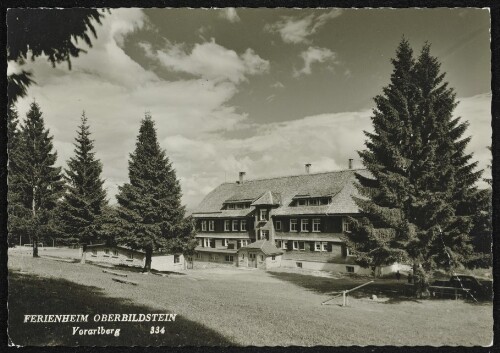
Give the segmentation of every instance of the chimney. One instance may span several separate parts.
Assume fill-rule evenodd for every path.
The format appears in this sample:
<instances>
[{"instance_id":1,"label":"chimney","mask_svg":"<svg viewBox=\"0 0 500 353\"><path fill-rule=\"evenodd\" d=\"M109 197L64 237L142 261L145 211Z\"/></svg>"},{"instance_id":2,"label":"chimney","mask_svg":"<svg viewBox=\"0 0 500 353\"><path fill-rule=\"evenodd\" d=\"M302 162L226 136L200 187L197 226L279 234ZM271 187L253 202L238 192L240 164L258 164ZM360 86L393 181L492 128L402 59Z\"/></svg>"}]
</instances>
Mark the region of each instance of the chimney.
<instances>
[{"instance_id":1,"label":"chimney","mask_svg":"<svg viewBox=\"0 0 500 353\"><path fill-rule=\"evenodd\" d=\"M246 172L239 172L239 184L243 184L244 180L244 175L245 177Z\"/></svg>"},{"instance_id":2,"label":"chimney","mask_svg":"<svg viewBox=\"0 0 500 353\"><path fill-rule=\"evenodd\" d=\"M348 169L353 169L353 160L351 157L348 161Z\"/></svg>"},{"instance_id":3,"label":"chimney","mask_svg":"<svg viewBox=\"0 0 500 353\"><path fill-rule=\"evenodd\" d=\"M312 164L309 163L305 164L305 173L308 174L310 173L310 169L311 165Z\"/></svg>"}]
</instances>

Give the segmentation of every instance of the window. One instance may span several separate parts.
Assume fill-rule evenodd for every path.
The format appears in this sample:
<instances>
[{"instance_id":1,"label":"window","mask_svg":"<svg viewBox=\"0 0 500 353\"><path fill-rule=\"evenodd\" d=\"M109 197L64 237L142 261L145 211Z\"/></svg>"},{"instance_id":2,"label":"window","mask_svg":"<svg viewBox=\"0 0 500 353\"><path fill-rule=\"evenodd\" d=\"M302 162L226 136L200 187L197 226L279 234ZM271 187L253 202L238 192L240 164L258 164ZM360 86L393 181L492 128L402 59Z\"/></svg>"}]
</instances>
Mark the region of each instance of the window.
<instances>
[{"instance_id":1,"label":"window","mask_svg":"<svg viewBox=\"0 0 500 353\"><path fill-rule=\"evenodd\" d=\"M215 227L215 222L214 220L210 220L209 223L209 231L214 231Z\"/></svg>"},{"instance_id":2,"label":"window","mask_svg":"<svg viewBox=\"0 0 500 353\"><path fill-rule=\"evenodd\" d=\"M319 199L310 199L309 201L309 205L315 206L319 205Z\"/></svg>"},{"instance_id":3,"label":"window","mask_svg":"<svg viewBox=\"0 0 500 353\"><path fill-rule=\"evenodd\" d=\"M210 257L210 261L217 261L218 258L217 255L211 254Z\"/></svg>"},{"instance_id":4,"label":"window","mask_svg":"<svg viewBox=\"0 0 500 353\"><path fill-rule=\"evenodd\" d=\"M264 256L262 255L260 257L262 262L263 260L264 262Z\"/></svg>"},{"instance_id":5,"label":"window","mask_svg":"<svg viewBox=\"0 0 500 353\"><path fill-rule=\"evenodd\" d=\"M315 251L321 251L321 242L315 242Z\"/></svg>"},{"instance_id":6,"label":"window","mask_svg":"<svg viewBox=\"0 0 500 353\"><path fill-rule=\"evenodd\" d=\"M201 223L201 227L202 231L207 231L207 221L202 221Z\"/></svg>"},{"instance_id":7,"label":"window","mask_svg":"<svg viewBox=\"0 0 500 353\"><path fill-rule=\"evenodd\" d=\"M299 199L297 202L298 205L301 206L307 205L307 200L305 199Z\"/></svg>"},{"instance_id":8,"label":"window","mask_svg":"<svg viewBox=\"0 0 500 353\"><path fill-rule=\"evenodd\" d=\"M275 261L275 255L273 255L271 259L273 260L271 261Z\"/></svg>"},{"instance_id":9,"label":"window","mask_svg":"<svg viewBox=\"0 0 500 353\"><path fill-rule=\"evenodd\" d=\"M260 209L260 219L261 221L269 219L267 218L268 216L268 210L266 209Z\"/></svg>"},{"instance_id":10,"label":"window","mask_svg":"<svg viewBox=\"0 0 500 353\"><path fill-rule=\"evenodd\" d=\"M129 260L130 259L133 259L134 257L134 255L131 251L128 255Z\"/></svg>"},{"instance_id":11,"label":"window","mask_svg":"<svg viewBox=\"0 0 500 353\"><path fill-rule=\"evenodd\" d=\"M227 247L228 245L228 239L222 239L222 242L223 246Z\"/></svg>"},{"instance_id":12,"label":"window","mask_svg":"<svg viewBox=\"0 0 500 353\"><path fill-rule=\"evenodd\" d=\"M275 230L280 231L282 230L282 225L281 221L276 221L275 224Z\"/></svg>"},{"instance_id":13,"label":"window","mask_svg":"<svg viewBox=\"0 0 500 353\"><path fill-rule=\"evenodd\" d=\"M97 255L97 251L95 248L91 250L92 254L92 255L96 256Z\"/></svg>"},{"instance_id":14,"label":"window","mask_svg":"<svg viewBox=\"0 0 500 353\"><path fill-rule=\"evenodd\" d=\"M203 244L203 239L198 239L198 245L201 247L205 246Z\"/></svg>"},{"instance_id":15,"label":"window","mask_svg":"<svg viewBox=\"0 0 500 353\"><path fill-rule=\"evenodd\" d=\"M350 232L351 230L350 223L347 218L343 218L342 220L343 228L343 232Z\"/></svg>"},{"instance_id":16,"label":"window","mask_svg":"<svg viewBox=\"0 0 500 353\"><path fill-rule=\"evenodd\" d=\"M296 262L296 266L299 268L302 268L302 262Z\"/></svg>"},{"instance_id":17,"label":"window","mask_svg":"<svg viewBox=\"0 0 500 353\"><path fill-rule=\"evenodd\" d=\"M232 229L233 231L237 231L239 230L238 226L238 222L237 220L233 220L232 223Z\"/></svg>"},{"instance_id":18,"label":"window","mask_svg":"<svg viewBox=\"0 0 500 353\"><path fill-rule=\"evenodd\" d=\"M261 239L269 240L269 231L267 230L261 230Z\"/></svg>"},{"instance_id":19,"label":"window","mask_svg":"<svg viewBox=\"0 0 500 353\"><path fill-rule=\"evenodd\" d=\"M202 257L203 256L199 253L197 253L196 256L197 259L201 259Z\"/></svg>"},{"instance_id":20,"label":"window","mask_svg":"<svg viewBox=\"0 0 500 353\"><path fill-rule=\"evenodd\" d=\"M299 243L299 250L305 250L305 242L301 241Z\"/></svg>"},{"instance_id":21,"label":"window","mask_svg":"<svg viewBox=\"0 0 500 353\"><path fill-rule=\"evenodd\" d=\"M118 250L114 249L113 252L113 256L118 256Z\"/></svg>"},{"instance_id":22,"label":"window","mask_svg":"<svg viewBox=\"0 0 500 353\"><path fill-rule=\"evenodd\" d=\"M241 243L242 248L243 247L248 245L248 240L242 240L240 241Z\"/></svg>"},{"instance_id":23,"label":"window","mask_svg":"<svg viewBox=\"0 0 500 353\"><path fill-rule=\"evenodd\" d=\"M327 205L329 203L329 199L327 198L321 198L320 200L320 204L323 205Z\"/></svg>"},{"instance_id":24,"label":"window","mask_svg":"<svg viewBox=\"0 0 500 353\"><path fill-rule=\"evenodd\" d=\"M282 249L287 250L288 248L288 241L282 241Z\"/></svg>"},{"instance_id":25,"label":"window","mask_svg":"<svg viewBox=\"0 0 500 353\"><path fill-rule=\"evenodd\" d=\"M309 220L307 219L301 219L301 231L304 232L308 232L309 230Z\"/></svg>"},{"instance_id":26,"label":"window","mask_svg":"<svg viewBox=\"0 0 500 353\"><path fill-rule=\"evenodd\" d=\"M297 219L290 219L290 232L297 232Z\"/></svg>"},{"instance_id":27,"label":"window","mask_svg":"<svg viewBox=\"0 0 500 353\"><path fill-rule=\"evenodd\" d=\"M233 262L233 255L226 255L225 257L225 261L228 262Z\"/></svg>"},{"instance_id":28,"label":"window","mask_svg":"<svg viewBox=\"0 0 500 353\"><path fill-rule=\"evenodd\" d=\"M346 271L349 273L354 273L354 266L346 266Z\"/></svg>"},{"instance_id":29,"label":"window","mask_svg":"<svg viewBox=\"0 0 500 353\"><path fill-rule=\"evenodd\" d=\"M216 247L216 243L215 239L210 239L210 246L211 248L215 248Z\"/></svg>"},{"instance_id":30,"label":"window","mask_svg":"<svg viewBox=\"0 0 500 353\"><path fill-rule=\"evenodd\" d=\"M298 241L293 241L293 250L297 250L298 248Z\"/></svg>"},{"instance_id":31,"label":"window","mask_svg":"<svg viewBox=\"0 0 500 353\"><path fill-rule=\"evenodd\" d=\"M224 223L224 231L230 231L230 220L225 220Z\"/></svg>"},{"instance_id":32,"label":"window","mask_svg":"<svg viewBox=\"0 0 500 353\"><path fill-rule=\"evenodd\" d=\"M227 209L232 210L236 207L235 206L234 204L228 204L227 207Z\"/></svg>"},{"instance_id":33,"label":"window","mask_svg":"<svg viewBox=\"0 0 500 353\"><path fill-rule=\"evenodd\" d=\"M323 242L321 243L322 247L322 251L327 251L328 242L327 244L327 242Z\"/></svg>"},{"instance_id":34,"label":"window","mask_svg":"<svg viewBox=\"0 0 500 353\"><path fill-rule=\"evenodd\" d=\"M350 249L348 247L344 248L346 249L346 256L354 256Z\"/></svg>"},{"instance_id":35,"label":"window","mask_svg":"<svg viewBox=\"0 0 500 353\"><path fill-rule=\"evenodd\" d=\"M247 229L247 225L246 227L247 221L245 220L241 220L240 223L240 231L246 231Z\"/></svg>"},{"instance_id":36,"label":"window","mask_svg":"<svg viewBox=\"0 0 500 353\"><path fill-rule=\"evenodd\" d=\"M180 256L178 255L174 255L174 263L180 263Z\"/></svg>"},{"instance_id":37,"label":"window","mask_svg":"<svg viewBox=\"0 0 500 353\"><path fill-rule=\"evenodd\" d=\"M210 238L204 238L203 241L203 247L210 247Z\"/></svg>"},{"instance_id":38,"label":"window","mask_svg":"<svg viewBox=\"0 0 500 353\"><path fill-rule=\"evenodd\" d=\"M104 252L105 254L109 255L109 249L105 249Z\"/></svg>"},{"instance_id":39,"label":"window","mask_svg":"<svg viewBox=\"0 0 500 353\"><path fill-rule=\"evenodd\" d=\"M313 219L312 227L312 231L315 232L320 232L320 219Z\"/></svg>"}]
</instances>

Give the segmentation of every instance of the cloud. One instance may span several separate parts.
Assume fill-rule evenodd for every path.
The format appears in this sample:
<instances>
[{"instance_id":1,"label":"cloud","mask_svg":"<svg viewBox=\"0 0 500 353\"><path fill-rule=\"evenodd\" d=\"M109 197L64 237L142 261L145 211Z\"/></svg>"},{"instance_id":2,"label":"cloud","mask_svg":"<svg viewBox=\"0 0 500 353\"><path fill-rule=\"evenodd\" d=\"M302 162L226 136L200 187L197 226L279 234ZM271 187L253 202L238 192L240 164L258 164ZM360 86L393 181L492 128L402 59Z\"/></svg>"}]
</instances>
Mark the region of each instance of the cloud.
<instances>
[{"instance_id":1,"label":"cloud","mask_svg":"<svg viewBox=\"0 0 500 353\"><path fill-rule=\"evenodd\" d=\"M189 208L195 207L207 193L224 181L236 181L239 171L245 171L250 179L303 173L304 163L311 163L313 172L347 168L348 158L353 158L356 167L361 165L356 151L364 148L364 130L371 131L371 111L320 114L286 122L255 125L230 102L238 92L240 83L269 69L269 64L250 49L239 54L212 42L198 44L198 49L179 46L171 57L171 70L191 74L189 79L164 80L132 59L123 48L120 43L138 27L147 25L147 17L138 9L113 10L98 29L98 38L87 54L73 60L73 70L69 71L64 64L55 69L43 58L26 63L26 68L33 70L37 84L29 88L28 97L19 101L18 108L21 119L26 113L33 98L40 104L46 123L54 137L54 145L58 152L58 164L63 166L72 154L75 134L82 111L86 111L96 148L96 155L103 163L103 175L109 199L114 202L118 186L128 181L128 157L134 149L140 123L146 110L150 111L156 123L159 141L173 165L182 185L183 201ZM485 147L491 143L491 95L480 95L461 99L454 115L471 122L466 134L473 136L468 149L480 163L480 170L490 163L491 155ZM245 128L245 138L230 138L226 132ZM216 59L229 64L228 74L212 62ZM203 55L207 54L208 63L202 64ZM283 85L276 82L271 86L279 88ZM311 60L308 68L318 61ZM308 66L304 58L304 70ZM180 58L188 63L179 63Z\"/></svg>"},{"instance_id":2,"label":"cloud","mask_svg":"<svg viewBox=\"0 0 500 353\"><path fill-rule=\"evenodd\" d=\"M318 15L313 14L300 18L285 16L281 18L281 20L273 24L269 24L264 27L265 30L274 33L279 33L282 39L286 43L291 43L295 44L300 43L309 43L310 41L308 37L315 33L329 21L341 15L342 11L341 9L333 9L328 12Z\"/></svg>"},{"instance_id":3,"label":"cloud","mask_svg":"<svg viewBox=\"0 0 500 353\"><path fill-rule=\"evenodd\" d=\"M191 51L187 50L185 45L167 43L166 48L159 50L154 50L150 44L146 43L139 43L149 57L156 60L169 70L191 74L191 75L218 82L223 81L230 81L234 83L238 83L246 80L246 75L252 75L261 74L269 70L269 61L263 59L255 53L252 49L248 48L242 55L238 55L235 51L227 49L217 44L212 37L211 42L206 42L199 44L195 44Z\"/></svg>"},{"instance_id":4,"label":"cloud","mask_svg":"<svg viewBox=\"0 0 500 353\"><path fill-rule=\"evenodd\" d=\"M219 16L227 20L232 23L240 22L241 20L237 13L236 9L234 8L226 8L222 10Z\"/></svg>"},{"instance_id":5,"label":"cloud","mask_svg":"<svg viewBox=\"0 0 500 353\"><path fill-rule=\"evenodd\" d=\"M103 176L109 199L114 203L118 186L128 181L128 157L135 147L135 140L145 111L150 111L157 125L159 139L164 140L172 136L181 136L185 139L207 141L220 138L217 132L241 129L248 125L247 114L237 112L228 102L238 91L238 83L246 80L248 76L267 71L269 64L250 49L239 55L212 42L201 44L190 52L177 51L171 58L173 68L192 73L194 77L189 79L169 81L161 79L152 71L145 68L132 59L123 49L122 44L125 37L148 22L142 10L134 9L113 10L105 19L102 26L97 26L97 38L88 52L72 60L73 68L70 72L65 65L59 65L54 70L44 57L26 63L25 68L33 71L38 84L30 87L26 98L20 100L17 105L22 120L34 98L41 106L46 124L54 138L54 145L58 151L58 165L65 167L67 159L72 155L74 138L82 111L86 111L96 148L96 155L103 162ZM183 172L187 169L189 177L202 173L206 161L197 166L184 159L186 155L172 155L171 160L183 183L184 203L199 202L200 196L199 192L206 191L206 186L200 184L199 188L192 189ZM164 145L170 157L169 145ZM176 59L184 59L187 63L181 63ZM173 139L180 146L180 139Z\"/></svg>"},{"instance_id":6,"label":"cloud","mask_svg":"<svg viewBox=\"0 0 500 353\"><path fill-rule=\"evenodd\" d=\"M328 48L310 47L306 50L299 54L304 61L304 67L299 70L294 72L294 76L297 77L303 74L311 74L312 72L311 66L315 63L319 63L330 62L334 64L337 62L335 62L336 54Z\"/></svg>"},{"instance_id":7,"label":"cloud","mask_svg":"<svg viewBox=\"0 0 500 353\"><path fill-rule=\"evenodd\" d=\"M270 86L273 88L282 88L286 87L280 82L278 81L274 83Z\"/></svg>"}]
</instances>

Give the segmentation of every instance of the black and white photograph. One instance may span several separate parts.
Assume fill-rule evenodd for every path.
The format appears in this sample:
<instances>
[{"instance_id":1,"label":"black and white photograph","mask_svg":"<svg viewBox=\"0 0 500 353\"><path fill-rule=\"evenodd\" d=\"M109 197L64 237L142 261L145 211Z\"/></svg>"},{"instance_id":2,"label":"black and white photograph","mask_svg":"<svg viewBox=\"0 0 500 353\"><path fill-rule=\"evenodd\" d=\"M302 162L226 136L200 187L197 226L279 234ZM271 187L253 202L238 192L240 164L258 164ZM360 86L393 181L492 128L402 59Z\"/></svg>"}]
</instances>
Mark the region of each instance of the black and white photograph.
<instances>
[{"instance_id":1,"label":"black and white photograph","mask_svg":"<svg viewBox=\"0 0 500 353\"><path fill-rule=\"evenodd\" d=\"M493 344L493 265L491 12L489 8L204 8L11 8L7 10L7 206L8 346L165 346L169 347L322 346L447 346L488 347Z\"/></svg>"}]
</instances>

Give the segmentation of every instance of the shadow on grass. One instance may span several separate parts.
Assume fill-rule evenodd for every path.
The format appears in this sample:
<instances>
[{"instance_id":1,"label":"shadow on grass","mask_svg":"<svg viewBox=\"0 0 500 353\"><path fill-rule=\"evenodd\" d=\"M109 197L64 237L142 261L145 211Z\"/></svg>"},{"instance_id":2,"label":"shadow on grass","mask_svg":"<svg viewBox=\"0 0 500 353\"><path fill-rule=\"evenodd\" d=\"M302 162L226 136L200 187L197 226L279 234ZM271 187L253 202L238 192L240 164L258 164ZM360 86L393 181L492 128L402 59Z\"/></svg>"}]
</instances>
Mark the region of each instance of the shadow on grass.
<instances>
[{"instance_id":1,"label":"shadow on grass","mask_svg":"<svg viewBox=\"0 0 500 353\"><path fill-rule=\"evenodd\" d=\"M304 274L281 272L268 272L273 276L279 279L290 282L311 291L326 295L335 295L345 290L351 289L368 282L373 279L364 277L364 278L349 277L337 279L324 277L320 277ZM408 301L416 301L415 299L404 295L404 281L399 281L388 279L375 279L375 282L369 284L350 293L349 296L355 298L368 298L375 294L378 297L385 297L390 299L386 303L390 304Z\"/></svg>"},{"instance_id":2,"label":"shadow on grass","mask_svg":"<svg viewBox=\"0 0 500 353\"><path fill-rule=\"evenodd\" d=\"M167 309L160 312L145 306L139 306L128 300L106 297L100 288L83 286L66 280L40 277L29 274L9 272L9 294L8 301L9 315L8 322L9 326L8 333L13 344L23 346L39 346L52 345L75 346L226 346L234 344L218 333L202 325L177 316L173 322L94 322L94 314L132 314L175 313ZM78 323L23 323L24 315L45 315L48 314L88 314L88 322ZM120 335L116 337L112 335L73 335L73 327L79 327L83 329L96 329L101 326L107 329L120 328ZM149 334L152 326L164 327L165 334Z\"/></svg>"}]
</instances>

